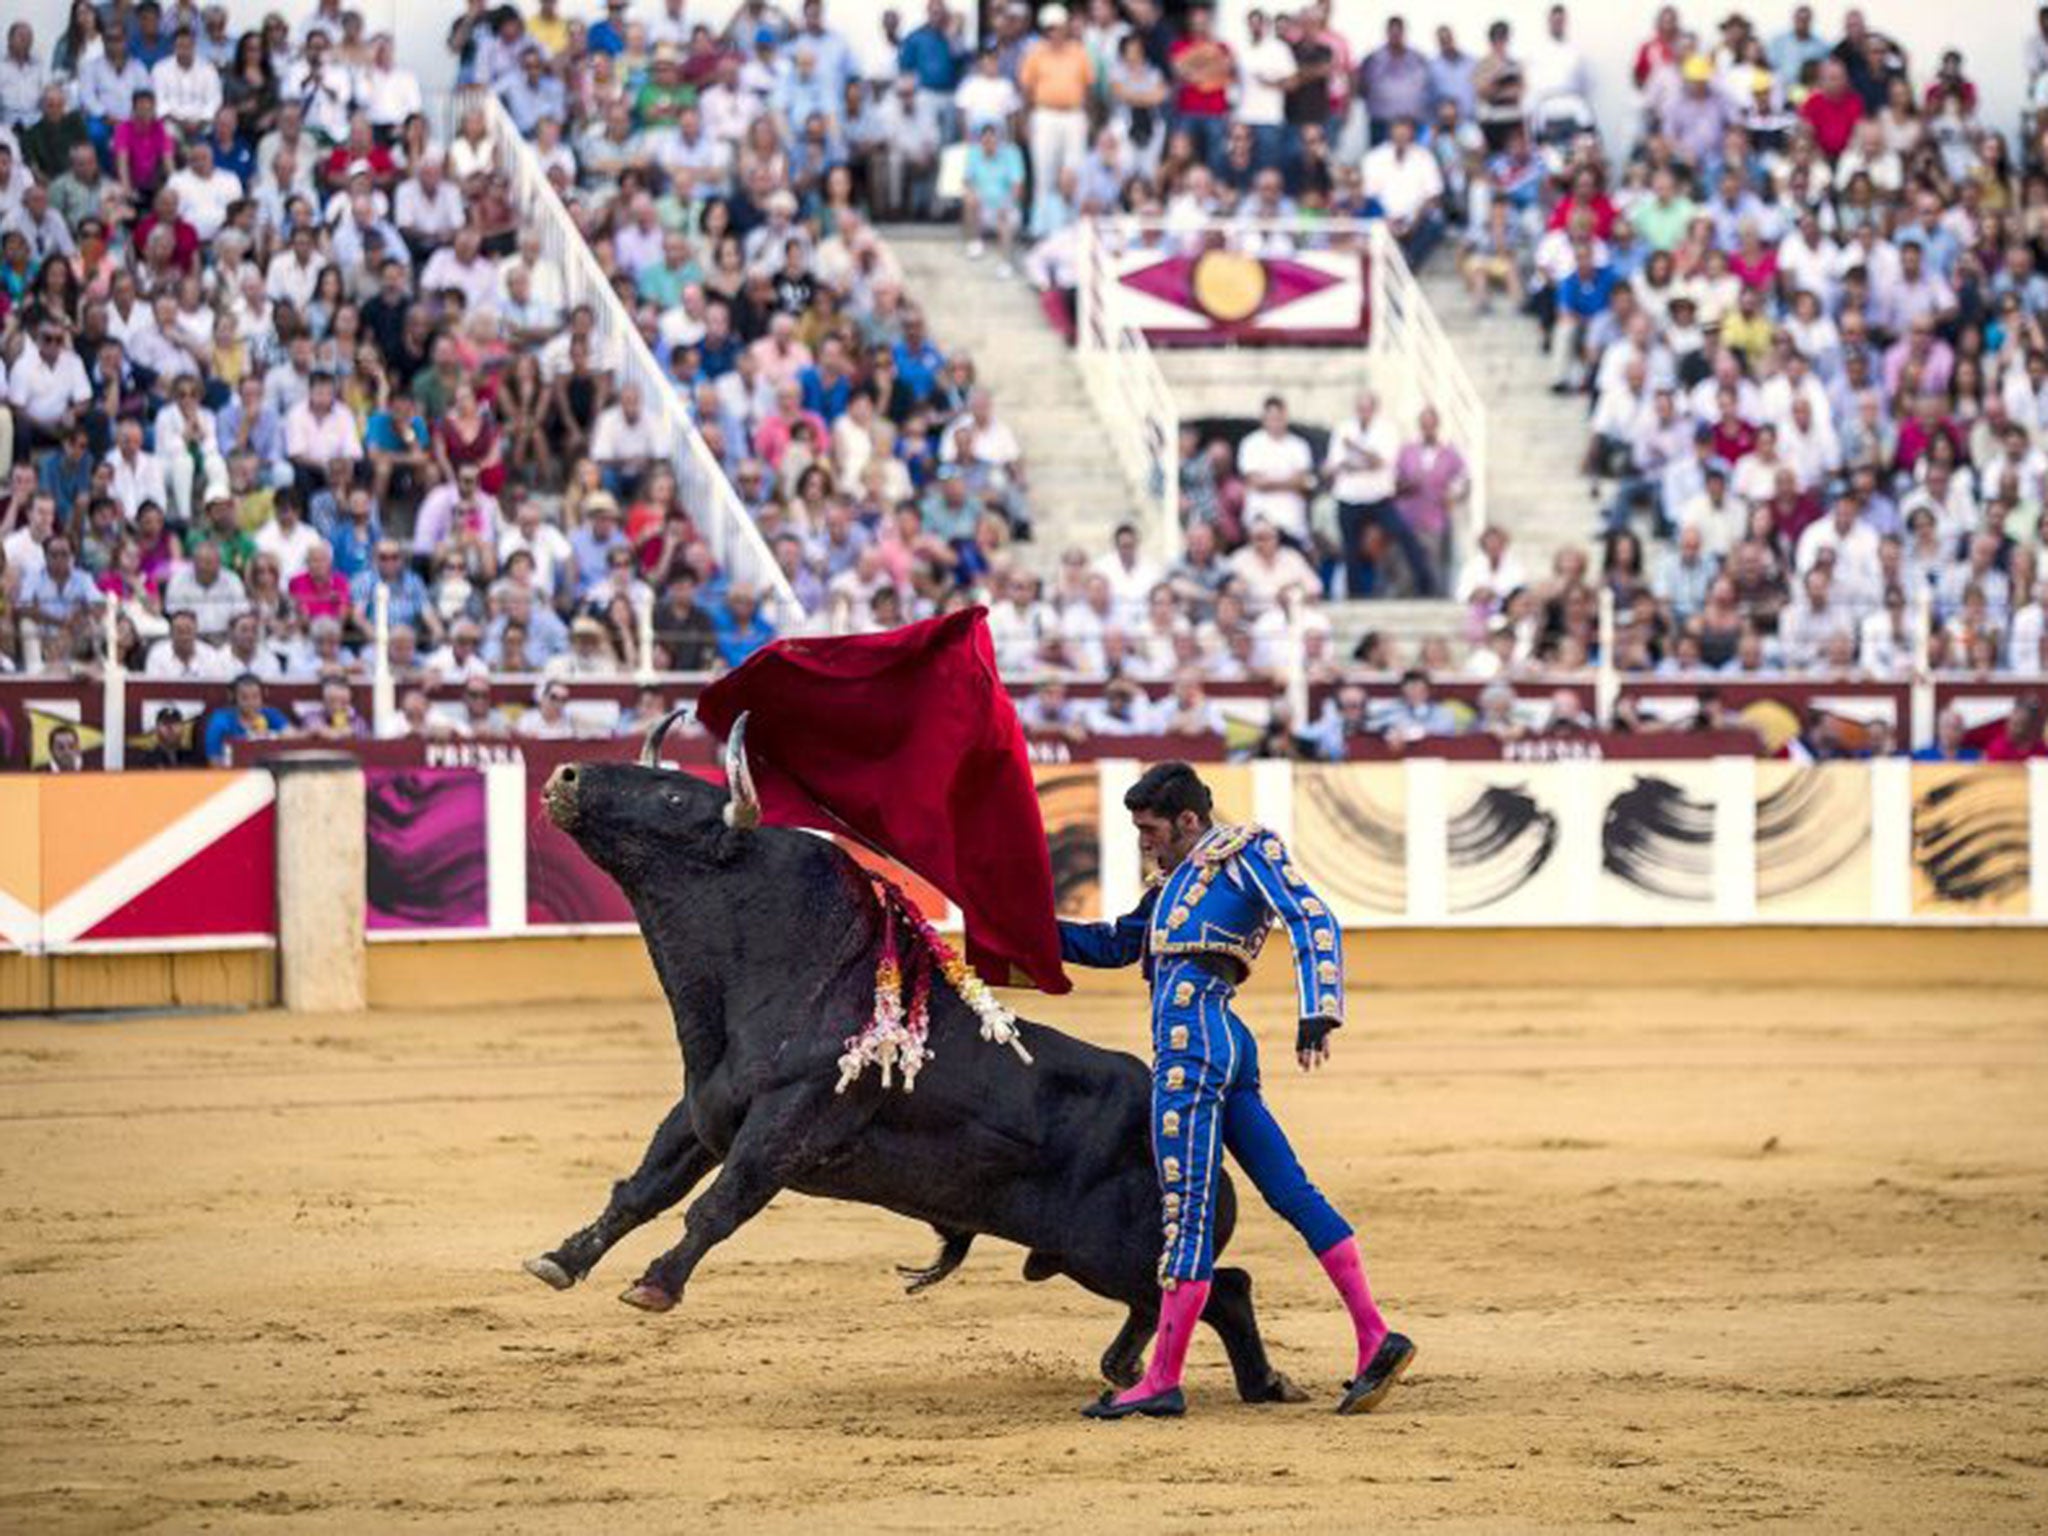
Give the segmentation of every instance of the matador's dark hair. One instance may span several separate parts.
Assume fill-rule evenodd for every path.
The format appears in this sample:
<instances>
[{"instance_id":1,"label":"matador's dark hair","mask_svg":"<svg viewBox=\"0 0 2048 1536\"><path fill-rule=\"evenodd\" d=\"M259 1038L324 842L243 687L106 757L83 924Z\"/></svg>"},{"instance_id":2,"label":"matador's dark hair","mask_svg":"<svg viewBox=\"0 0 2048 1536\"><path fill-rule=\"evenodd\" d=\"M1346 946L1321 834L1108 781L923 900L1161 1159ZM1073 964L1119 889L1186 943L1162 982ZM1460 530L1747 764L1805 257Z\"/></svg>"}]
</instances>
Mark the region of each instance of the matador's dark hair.
<instances>
[{"instance_id":1,"label":"matador's dark hair","mask_svg":"<svg viewBox=\"0 0 2048 1536\"><path fill-rule=\"evenodd\" d=\"M1206 820L1211 816L1213 802L1211 791L1187 762L1171 761L1154 764L1125 792L1124 807L1131 812L1144 811L1172 819L1183 811L1192 811Z\"/></svg>"}]
</instances>

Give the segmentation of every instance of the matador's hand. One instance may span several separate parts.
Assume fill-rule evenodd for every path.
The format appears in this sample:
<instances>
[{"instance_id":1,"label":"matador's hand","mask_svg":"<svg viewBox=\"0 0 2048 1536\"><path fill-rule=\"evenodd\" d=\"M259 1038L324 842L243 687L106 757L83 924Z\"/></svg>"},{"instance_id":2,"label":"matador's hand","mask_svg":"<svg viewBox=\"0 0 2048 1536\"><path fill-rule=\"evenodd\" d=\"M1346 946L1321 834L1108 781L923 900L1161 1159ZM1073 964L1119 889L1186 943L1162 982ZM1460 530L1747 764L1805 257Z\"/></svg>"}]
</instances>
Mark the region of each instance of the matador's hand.
<instances>
[{"instance_id":1,"label":"matador's hand","mask_svg":"<svg viewBox=\"0 0 2048 1536\"><path fill-rule=\"evenodd\" d=\"M1328 1017L1317 1016L1299 1019L1297 1037L1297 1061L1302 1070L1311 1071L1328 1061L1330 1052L1328 1037L1342 1022Z\"/></svg>"}]
</instances>

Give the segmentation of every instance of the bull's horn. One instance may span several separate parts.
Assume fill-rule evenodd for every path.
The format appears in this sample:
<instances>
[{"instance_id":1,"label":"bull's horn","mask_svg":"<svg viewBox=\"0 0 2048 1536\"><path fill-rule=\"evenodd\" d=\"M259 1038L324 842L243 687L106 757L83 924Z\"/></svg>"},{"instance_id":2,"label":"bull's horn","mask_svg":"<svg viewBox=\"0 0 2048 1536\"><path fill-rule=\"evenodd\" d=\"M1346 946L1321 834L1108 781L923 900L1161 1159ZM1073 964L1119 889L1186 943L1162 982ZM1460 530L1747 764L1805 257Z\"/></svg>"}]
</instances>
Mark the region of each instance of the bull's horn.
<instances>
[{"instance_id":1,"label":"bull's horn","mask_svg":"<svg viewBox=\"0 0 2048 1536\"><path fill-rule=\"evenodd\" d=\"M658 767L660 760L660 748L665 735L677 721L690 713L694 706L686 704L672 709L649 727L645 735L639 759L640 765L648 767Z\"/></svg>"},{"instance_id":2,"label":"bull's horn","mask_svg":"<svg viewBox=\"0 0 2048 1536\"><path fill-rule=\"evenodd\" d=\"M749 829L760 825L761 811L745 750L745 733L748 715L743 711L735 720L725 745L724 762L730 797L724 814L727 824L736 828Z\"/></svg>"}]
</instances>

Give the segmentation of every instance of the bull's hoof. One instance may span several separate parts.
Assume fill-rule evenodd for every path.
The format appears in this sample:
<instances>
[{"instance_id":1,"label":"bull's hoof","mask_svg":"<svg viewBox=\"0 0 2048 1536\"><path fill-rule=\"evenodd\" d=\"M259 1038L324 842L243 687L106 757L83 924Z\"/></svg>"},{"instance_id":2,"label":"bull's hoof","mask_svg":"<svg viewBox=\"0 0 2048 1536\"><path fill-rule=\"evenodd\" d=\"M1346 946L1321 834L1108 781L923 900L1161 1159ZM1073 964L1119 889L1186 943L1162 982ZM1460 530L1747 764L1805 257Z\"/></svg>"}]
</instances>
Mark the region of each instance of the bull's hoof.
<instances>
[{"instance_id":1,"label":"bull's hoof","mask_svg":"<svg viewBox=\"0 0 2048 1536\"><path fill-rule=\"evenodd\" d=\"M1297 1404L1311 1401L1310 1395L1283 1373L1274 1370L1260 1388L1243 1395L1245 1402L1264 1404L1268 1403Z\"/></svg>"},{"instance_id":2,"label":"bull's hoof","mask_svg":"<svg viewBox=\"0 0 2048 1536\"><path fill-rule=\"evenodd\" d=\"M678 1300L675 1296L655 1285L642 1281L630 1287L619 1296L620 1301L639 1310L655 1313L662 1313L672 1309Z\"/></svg>"},{"instance_id":3,"label":"bull's hoof","mask_svg":"<svg viewBox=\"0 0 2048 1536\"><path fill-rule=\"evenodd\" d=\"M558 1292L574 1287L577 1278L552 1257L545 1255L526 1259L523 1263L524 1271Z\"/></svg>"}]
</instances>

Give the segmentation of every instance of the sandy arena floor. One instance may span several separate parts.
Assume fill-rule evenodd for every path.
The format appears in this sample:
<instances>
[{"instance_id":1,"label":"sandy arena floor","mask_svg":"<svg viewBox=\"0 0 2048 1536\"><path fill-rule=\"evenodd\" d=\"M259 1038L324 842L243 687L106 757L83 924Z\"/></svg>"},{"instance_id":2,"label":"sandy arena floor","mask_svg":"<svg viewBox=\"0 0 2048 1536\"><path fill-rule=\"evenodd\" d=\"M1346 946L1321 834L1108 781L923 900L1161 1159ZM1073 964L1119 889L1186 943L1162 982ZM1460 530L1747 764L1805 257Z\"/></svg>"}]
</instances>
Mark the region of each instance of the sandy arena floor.
<instances>
[{"instance_id":1,"label":"sandy arena floor","mask_svg":"<svg viewBox=\"0 0 2048 1536\"><path fill-rule=\"evenodd\" d=\"M654 1006L0 1026L0 1529L923 1531L1402 1529L1427 1520L1465 1531L1642 1524L1692 1529L1770 1522L1827 1531L2038 1529L2048 1508L2048 999L2024 993L1414 994L1368 997L1325 1076L1272 1071L1274 1097L1310 1168L1362 1227L1377 1288L1422 1355L1380 1415L1343 1421L1325 1411L1347 1366L1348 1328L1315 1267L1262 1207L1249 1213L1231 1255L1253 1270L1276 1363L1319 1395L1315 1409L1239 1406L1213 1338L1197 1341L1187 1422L1094 1427L1076 1418L1117 1317L1067 1283L1022 1284L1015 1250L988 1242L953 1280L916 1300L900 1295L889 1265L929 1256L928 1231L880 1212L786 1197L705 1265L682 1309L649 1318L612 1298L679 1229L673 1215L632 1238L583 1289L551 1294L517 1265L593 1215L672 1097L679 1070L665 1019ZM1095 1000L1041 1010L1103 1039L1137 1040L1132 1004ZM1277 1002L1253 1010L1267 1042L1289 1027Z\"/></svg>"}]
</instances>

